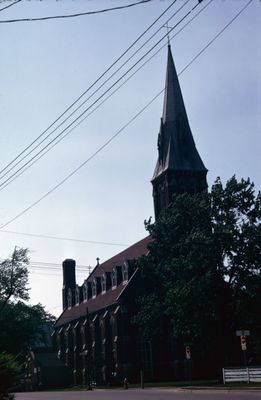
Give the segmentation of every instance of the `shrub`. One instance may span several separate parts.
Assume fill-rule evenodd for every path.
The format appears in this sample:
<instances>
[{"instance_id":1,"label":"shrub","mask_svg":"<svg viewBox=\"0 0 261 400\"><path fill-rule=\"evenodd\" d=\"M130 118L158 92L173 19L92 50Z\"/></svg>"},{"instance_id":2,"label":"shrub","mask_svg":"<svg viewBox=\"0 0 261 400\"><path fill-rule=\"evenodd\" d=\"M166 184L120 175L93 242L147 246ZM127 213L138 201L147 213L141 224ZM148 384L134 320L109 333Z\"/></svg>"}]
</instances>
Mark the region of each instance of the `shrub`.
<instances>
[{"instance_id":1,"label":"shrub","mask_svg":"<svg viewBox=\"0 0 261 400\"><path fill-rule=\"evenodd\" d=\"M21 372L21 369L17 362L15 361L15 357L9 354L5 353L0 353L0 399L4 398L7 394L10 389L14 386L20 376Z\"/></svg>"}]
</instances>

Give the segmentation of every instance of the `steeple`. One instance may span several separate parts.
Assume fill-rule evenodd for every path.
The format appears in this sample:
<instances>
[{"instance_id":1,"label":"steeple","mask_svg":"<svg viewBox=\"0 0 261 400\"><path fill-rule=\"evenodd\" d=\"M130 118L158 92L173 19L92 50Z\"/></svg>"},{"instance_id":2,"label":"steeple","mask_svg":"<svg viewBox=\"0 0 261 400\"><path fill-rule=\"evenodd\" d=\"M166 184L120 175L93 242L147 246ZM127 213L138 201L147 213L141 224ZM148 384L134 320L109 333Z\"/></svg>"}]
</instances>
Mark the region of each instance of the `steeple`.
<instances>
[{"instance_id":1,"label":"steeple","mask_svg":"<svg viewBox=\"0 0 261 400\"><path fill-rule=\"evenodd\" d=\"M176 71L171 51L170 45L168 45L168 54L166 80L165 87L163 111L158 139L158 159L152 180L155 212L156 219L163 209L167 208L175 194L188 193L196 193L207 189L207 183L206 178L207 170L204 165L196 148L194 140L191 132L187 115Z\"/></svg>"}]
</instances>

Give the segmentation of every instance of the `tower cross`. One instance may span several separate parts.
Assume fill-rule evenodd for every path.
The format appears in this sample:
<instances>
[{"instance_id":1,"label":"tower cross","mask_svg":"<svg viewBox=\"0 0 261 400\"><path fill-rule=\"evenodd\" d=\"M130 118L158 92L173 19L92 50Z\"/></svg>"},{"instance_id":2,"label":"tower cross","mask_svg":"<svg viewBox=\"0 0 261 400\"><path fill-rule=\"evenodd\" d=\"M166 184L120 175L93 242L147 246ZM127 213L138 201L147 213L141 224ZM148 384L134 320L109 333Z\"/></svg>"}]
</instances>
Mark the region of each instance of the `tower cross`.
<instances>
[{"instance_id":1,"label":"tower cross","mask_svg":"<svg viewBox=\"0 0 261 400\"><path fill-rule=\"evenodd\" d=\"M163 25L163 27L167 29L167 37L168 45L170 45L169 35L170 29L171 28L168 24L168 20L166 23L166 24Z\"/></svg>"}]
</instances>

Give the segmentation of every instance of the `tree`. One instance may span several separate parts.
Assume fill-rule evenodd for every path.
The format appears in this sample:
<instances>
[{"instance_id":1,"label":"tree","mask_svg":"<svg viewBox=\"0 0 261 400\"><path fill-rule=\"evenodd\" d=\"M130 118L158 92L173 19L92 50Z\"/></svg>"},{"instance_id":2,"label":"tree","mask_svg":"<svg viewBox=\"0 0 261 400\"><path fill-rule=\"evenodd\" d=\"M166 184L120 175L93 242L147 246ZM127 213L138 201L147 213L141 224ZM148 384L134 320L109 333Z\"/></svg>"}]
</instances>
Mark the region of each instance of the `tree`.
<instances>
[{"instance_id":1,"label":"tree","mask_svg":"<svg viewBox=\"0 0 261 400\"><path fill-rule=\"evenodd\" d=\"M28 249L21 248L15 247L11 258L9 258L0 263L0 313L4 308L10 299L18 299L27 300L29 299L28 290L26 287L28 280L28 271L27 267L29 263L28 254Z\"/></svg>"},{"instance_id":2,"label":"tree","mask_svg":"<svg viewBox=\"0 0 261 400\"><path fill-rule=\"evenodd\" d=\"M16 246L11 257L0 263L0 269L0 351L6 351L13 354L17 354L27 348L35 337L43 334L43 324L50 322L54 322L54 317L50 314L46 312L41 304L33 305L27 305L24 301L29 300L29 289L27 288L28 278L28 267L29 263L28 254L28 249L20 248Z\"/></svg>"},{"instance_id":3,"label":"tree","mask_svg":"<svg viewBox=\"0 0 261 400\"><path fill-rule=\"evenodd\" d=\"M147 294L140 299L141 308L135 319L142 327L147 336L152 336L157 330L159 334L161 327L165 330L166 322L170 322L173 336L189 337L190 341L197 340L200 336L204 335L209 318L214 321L216 317L215 310L216 298L213 289L216 285L218 280L213 239L211 232L211 223L208 196L199 194L194 196L184 194L176 197L171 206L156 224L146 223L146 227L153 239L149 246L149 254L140 260L140 266L144 283L147 288ZM198 304L204 301L208 300L208 307L199 308ZM156 309L158 315L154 314Z\"/></svg>"},{"instance_id":4,"label":"tree","mask_svg":"<svg viewBox=\"0 0 261 400\"><path fill-rule=\"evenodd\" d=\"M46 312L41 304L33 305L27 305L22 300L29 300L28 287L27 289L28 277L28 267L29 262L28 255L28 249L20 248L15 247L12 257L3 261L0 265L0 361L0 399L16 381L19 375L19 367L16 361L18 360L22 361L26 351L33 343L35 339L45 342L45 337L44 324L54 322L54 317L50 314Z\"/></svg>"},{"instance_id":5,"label":"tree","mask_svg":"<svg viewBox=\"0 0 261 400\"><path fill-rule=\"evenodd\" d=\"M0 353L0 399L5 398L4 395L7 395L7 391L13 387L17 381L20 376L21 372L21 368L15 359L15 357L11 355L4 353Z\"/></svg>"},{"instance_id":6,"label":"tree","mask_svg":"<svg viewBox=\"0 0 261 400\"><path fill-rule=\"evenodd\" d=\"M218 177L210 193L191 195L186 194L175 196L171 205L155 224L146 221L146 227L152 238L149 248L149 254L140 259L139 264L145 294L139 298L139 310L134 319L145 336L152 338L163 332L166 334L166 327L174 338L180 338L193 344L203 351L216 349L216 353L221 353L229 348L235 329L243 328L252 330L258 346L260 346L261 320L260 312L261 302L260 296L261 290L261 248L260 244L261 230L261 194L255 194L254 186L249 179L238 182L233 176L224 187Z\"/></svg>"},{"instance_id":7,"label":"tree","mask_svg":"<svg viewBox=\"0 0 261 400\"><path fill-rule=\"evenodd\" d=\"M223 278L228 284L230 293L226 306L226 315L233 316L225 322L227 330L233 336L235 329L250 329L251 333L252 352L260 357L261 351L261 317L260 313L261 303L260 293L261 289L261 192L256 194L254 184L248 179L239 181L233 176L223 188L222 181L218 178L212 188L211 196L212 208L212 223L217 253L219 254L219 262L218 266Z\"/></svg>"},{"instance_id":8,"label":"tree","mask_svg":"<svg viewBox=\"0 0 261 400\"><path fill-rule=\"evenodd\" d=\"M51 314L47 313L41 304L33 305L28 305L21 301L7 304L0 315L0 352L5 351L9 353L17 355L18 353L22 353L26 351L30 345L32 345L34 340L38 339L42 342L46 341L44 328L44 324L49 323L54 323L54 318Z\"/></svg>"}]
</instances>

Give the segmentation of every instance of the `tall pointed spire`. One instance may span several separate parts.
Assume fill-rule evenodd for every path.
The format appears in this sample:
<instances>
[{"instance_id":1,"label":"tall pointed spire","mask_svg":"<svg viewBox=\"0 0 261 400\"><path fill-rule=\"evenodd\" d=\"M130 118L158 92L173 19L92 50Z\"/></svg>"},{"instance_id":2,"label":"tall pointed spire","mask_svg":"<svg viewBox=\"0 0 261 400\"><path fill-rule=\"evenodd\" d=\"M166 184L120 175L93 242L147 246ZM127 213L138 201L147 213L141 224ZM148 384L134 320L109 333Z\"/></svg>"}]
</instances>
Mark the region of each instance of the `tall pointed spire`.
<instances>
[{"instance_id":1,"label":"tall pointed spire","mask_svg":"<svg viewBox=\"0 0 261 400\"><path fill-rule=\"evenodd\" d=\"M173 59L170 45L168 45L168 49L167 68L166 77L164 98L163 113L163 123L174 121L180 113L184 114L187 118L185 107L181 91L177 75Z\"/></svg>"},{"instance_id":2,"label":"tall pointed spire","mask_svg":"<svg viewBox=\"0 0 261 400\"><path fill-rule=\"evenodd\" d=\"M163 112L158 140L158 159L152 180L154 198L155 216L157 217L163 209L167 207L170 203L173 195L185 192L192 193L198 192L207 188L206 176L207 170L204 165L196 148L195 143L190 128L181 90L178 79L172 55L170 45L168 45L168 53L167 68L164 99Z\"/></svg>"}]
</instances>

